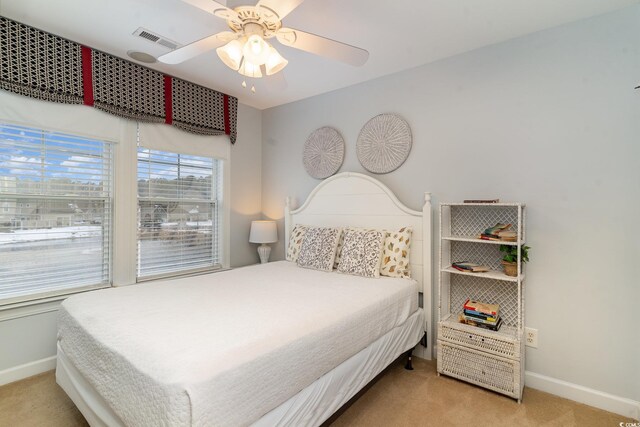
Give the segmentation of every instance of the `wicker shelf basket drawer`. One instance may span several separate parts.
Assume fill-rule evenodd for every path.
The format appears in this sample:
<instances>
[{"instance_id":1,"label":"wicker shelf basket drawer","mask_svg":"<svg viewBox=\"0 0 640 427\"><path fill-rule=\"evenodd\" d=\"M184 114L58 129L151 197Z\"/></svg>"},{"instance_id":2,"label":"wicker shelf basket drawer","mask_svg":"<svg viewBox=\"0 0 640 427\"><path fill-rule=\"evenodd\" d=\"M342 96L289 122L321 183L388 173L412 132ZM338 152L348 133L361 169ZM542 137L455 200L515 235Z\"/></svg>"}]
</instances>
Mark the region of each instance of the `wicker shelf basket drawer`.
<instances>
[{"instance_id":1,"label":"wicker shelf basket drawer","mask_svg":"<svg viewBox=\"0 0 640 427\"><path fill-rule=\"evenodd\" d=\"M437 359L437 368L439 373L451 376L495 391L509 396L520 400L522 390L521 369L520 362L491 355L479 351L438 340Z\"/></svg>"},{"instance_id":2,"label":"wicker shelf basket drawer","mask_svg":"<svg viewBox=\"0 0 640 427\"><path fill-rule=\"evenodd\" d=\"M521 346L519 341L513 336L505 334L500 334L475 327L452 322L438 322L438 339L463 346L476 349L488 353L508 358L519 359Z\"/></svg>"}]
</instances>

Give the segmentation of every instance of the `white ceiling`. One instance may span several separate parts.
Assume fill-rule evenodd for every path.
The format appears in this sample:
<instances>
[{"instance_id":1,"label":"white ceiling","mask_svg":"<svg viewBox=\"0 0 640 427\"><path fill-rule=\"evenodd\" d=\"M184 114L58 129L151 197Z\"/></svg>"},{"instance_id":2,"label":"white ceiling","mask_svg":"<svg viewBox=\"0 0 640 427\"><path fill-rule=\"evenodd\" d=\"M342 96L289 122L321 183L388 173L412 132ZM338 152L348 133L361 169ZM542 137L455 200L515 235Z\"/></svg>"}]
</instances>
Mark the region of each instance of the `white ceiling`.
<instances>
[{"instance_id":1,"label":"white ceiling","mask_svg":"<svg viewBox=\"0 0 640 427\"><path fill-rule=\"evenodd\" d=\"M287 82L284 88L280 79L265 78L254 81L257 90L255 94L241 87L242 76L223 65L214 50L179 65L151 64L151 68L236 96L241 102L260 109L268 108L348 86L554 26L600 14L634 4L640 0L534 0L307 0L283 20L285 26L303 30L367 49L370 53L369 61L363 67L352 67L280 45L274 39L273 44L290 63L281 74ZM139 27L143 27L181 44L185 44L227 29L226 22L178 0L0 0L1 15L126 59L128 50L143 51L157 57L169 50L131 34ZM234 7L244 4L255 4L256 0L229 0L226 5Z\"/></svg>"}]
</instances>

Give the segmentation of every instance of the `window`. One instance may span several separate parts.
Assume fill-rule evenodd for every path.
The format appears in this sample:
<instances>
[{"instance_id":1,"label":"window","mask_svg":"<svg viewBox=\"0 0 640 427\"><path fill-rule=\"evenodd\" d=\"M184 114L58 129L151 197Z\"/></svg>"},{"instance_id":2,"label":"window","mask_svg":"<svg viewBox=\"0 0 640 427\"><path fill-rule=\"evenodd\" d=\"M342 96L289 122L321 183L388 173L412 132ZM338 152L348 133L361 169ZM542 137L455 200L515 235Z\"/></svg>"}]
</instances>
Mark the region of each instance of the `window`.
<instances>
[{"instance_id":1,"label":"window","mask_svg":"<svg viewBox=\"0 0 640 427\"><path fill-rule=\"evenodd\" d=\"M4 208L0 218L0 303L68 292L79 289L106 286L110 285L110 262L112 183L112 147L108 142L14 125L0 124L0 203Z\"/></svg>"},{"instance_id":2,"label":"window","mask_svg":"<svg viewBox=\"0 0 640 427\"><path fill-rule=\"evenodd\" d=\"M219 248L219 196L221 189L221 168L220 161L210 158L149 149L140 147L138 151L138 252L137 275L139 279L180 274L220 267Z\"/></svg>"}]
</instances>

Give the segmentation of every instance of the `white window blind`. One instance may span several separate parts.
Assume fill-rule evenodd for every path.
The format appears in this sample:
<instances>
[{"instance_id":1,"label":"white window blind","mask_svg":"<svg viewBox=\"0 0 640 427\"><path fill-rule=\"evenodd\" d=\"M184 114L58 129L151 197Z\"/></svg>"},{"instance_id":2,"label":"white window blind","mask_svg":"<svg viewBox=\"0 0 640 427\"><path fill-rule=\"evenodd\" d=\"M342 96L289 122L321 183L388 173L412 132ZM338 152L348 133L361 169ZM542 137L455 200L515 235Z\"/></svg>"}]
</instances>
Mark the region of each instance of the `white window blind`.
<instances>
[{"instance_id":1,"label":"white window blind","mask_svg":"<svg viewBox=\"0 0 640 427\"><path fill-rule=\"evenodd\" d=\"M34 297L67 292L72 290L110 285L110 259L112 188L112 146L108 142L21 126L0 123L0 304Z\"/></svg>"},{"instance_id":2,"label":"white window blind","mask_svg":"<svg viewBox=\"0 0 640 427\"><path fill-rule=\"evenodd\" d=\"M211 158L156 150L140 147L138 151L138 262L137 275L139 279L180 274L220 267L219 248L219 196L221 189L221 162Z\"/></svg>"}]
</instances>

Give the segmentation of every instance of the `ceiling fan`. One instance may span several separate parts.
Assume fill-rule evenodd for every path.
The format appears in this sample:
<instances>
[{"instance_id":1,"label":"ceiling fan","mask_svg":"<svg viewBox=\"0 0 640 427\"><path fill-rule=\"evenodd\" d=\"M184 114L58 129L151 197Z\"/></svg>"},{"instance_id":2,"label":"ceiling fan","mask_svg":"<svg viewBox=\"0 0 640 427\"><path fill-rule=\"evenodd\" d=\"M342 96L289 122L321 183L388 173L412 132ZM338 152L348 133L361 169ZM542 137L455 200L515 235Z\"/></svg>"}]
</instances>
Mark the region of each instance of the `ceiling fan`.
<instances>
[{"instance_id":1,"label":"ceiling fan","mask_svg":"<svg viewBox=\"0 0 640 427\"><path fill-rule=\"evenodd\" d=\"M282 70L289 62L267 41L274 38L283 45L356 66L361 66L367 61L369 54L366 50L320 36L292 28L283 27L282 20L304 0L259 0L255 6L241 6L231 9L222 4L212 0L181 0L225 20L231 30L217 33L181 47L159 57L160 61L169 64L180 63L210 50L215 49L222 62L230 68L247 77L258 78L275 74Z\"/></svg>"}]
</instances>

